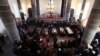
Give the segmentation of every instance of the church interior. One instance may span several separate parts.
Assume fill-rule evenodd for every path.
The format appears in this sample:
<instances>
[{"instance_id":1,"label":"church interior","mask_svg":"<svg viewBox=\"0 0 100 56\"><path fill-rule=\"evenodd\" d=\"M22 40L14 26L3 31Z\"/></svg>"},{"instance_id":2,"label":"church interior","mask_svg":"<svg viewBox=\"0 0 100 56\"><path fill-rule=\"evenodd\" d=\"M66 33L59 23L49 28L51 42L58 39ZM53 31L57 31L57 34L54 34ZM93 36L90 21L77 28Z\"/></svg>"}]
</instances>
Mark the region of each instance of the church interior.
<instances>
[{"instance_id":1,"label":"church interior","mask_svg":"<svg viewBox=\"0 0 100 56\"><path fill-rule=\"evenodd\" d=\"M100 56L100 0L0 0L0 56Z\"/></svg>"}]
</instances>

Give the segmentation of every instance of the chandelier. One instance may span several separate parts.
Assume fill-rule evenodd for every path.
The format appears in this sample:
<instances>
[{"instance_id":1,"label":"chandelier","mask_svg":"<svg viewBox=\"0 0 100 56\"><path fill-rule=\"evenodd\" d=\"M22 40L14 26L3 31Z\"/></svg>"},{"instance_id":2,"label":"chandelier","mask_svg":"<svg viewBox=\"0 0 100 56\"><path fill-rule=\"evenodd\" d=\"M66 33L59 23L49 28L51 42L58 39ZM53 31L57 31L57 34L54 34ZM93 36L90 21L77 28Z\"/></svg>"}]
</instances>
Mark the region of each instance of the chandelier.
<instances>
[{"instance_id":1,"label":"chandelier","mask_svg":"<svg viewBox=\"0 0 100 56\"><path fill-rule=\"evenodd\" d=\"M53 13L54 9L54 1L53 0L49 0L49 1L48 5L47 10L49 13Z\"/></svg>"}]
</instances>

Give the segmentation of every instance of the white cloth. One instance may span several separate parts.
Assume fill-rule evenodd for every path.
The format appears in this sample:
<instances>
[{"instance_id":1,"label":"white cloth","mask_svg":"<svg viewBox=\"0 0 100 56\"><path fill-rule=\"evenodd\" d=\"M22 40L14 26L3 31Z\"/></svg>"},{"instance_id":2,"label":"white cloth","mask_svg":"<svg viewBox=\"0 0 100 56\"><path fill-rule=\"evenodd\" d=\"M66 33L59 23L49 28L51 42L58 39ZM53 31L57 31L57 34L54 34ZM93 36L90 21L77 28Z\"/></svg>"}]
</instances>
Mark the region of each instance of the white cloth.
<instances>
[{"instance_id":1,"label":"white cloth","mask_svg":"<svg viewBox=\"0 0 100 56\"><path fill-rule=\"evenodd\" d=\"M61 26L60 28L60 31L63 32L64 32L64 30Z\"/></svg>"},{"instance_id":2,"label":"white cloth","mask_svg":"<svg viewBox=\"0 0 100 56\"><path fill-rule=\"evenodd\" d=\"M57 33L57 30L53 28L52 32L55 33Z\"/></svg>"},{"instance_id":3,"label":"white cloth","mask_svg":"<svg viewBox=\"0 0 100 56\"><path fill-rule=\"evenodd\" d=\"M68 27L66 27L66 29L68 33L69 34L73 34L73 31Z\"/></svg>"}]
</instances>

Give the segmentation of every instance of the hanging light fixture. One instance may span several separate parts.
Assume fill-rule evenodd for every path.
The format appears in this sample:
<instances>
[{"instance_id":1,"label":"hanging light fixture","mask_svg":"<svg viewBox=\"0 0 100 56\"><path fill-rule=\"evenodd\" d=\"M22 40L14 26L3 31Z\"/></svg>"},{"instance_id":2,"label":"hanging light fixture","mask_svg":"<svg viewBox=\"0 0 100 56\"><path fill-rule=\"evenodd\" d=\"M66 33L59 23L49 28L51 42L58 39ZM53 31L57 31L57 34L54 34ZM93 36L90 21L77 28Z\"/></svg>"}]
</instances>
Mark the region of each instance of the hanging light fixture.
<instances>
[{"instance_id":1,"label":"hanging light fixture","mask_svg":"<svg viewBox=\"0 0 100 56\"><path fill-rule=\"evenodd\" d=\"M48 7L47 9L49 13L53 13L54 9L54 4L53 0L49 0Z\"/></svg>"}]
</instances>

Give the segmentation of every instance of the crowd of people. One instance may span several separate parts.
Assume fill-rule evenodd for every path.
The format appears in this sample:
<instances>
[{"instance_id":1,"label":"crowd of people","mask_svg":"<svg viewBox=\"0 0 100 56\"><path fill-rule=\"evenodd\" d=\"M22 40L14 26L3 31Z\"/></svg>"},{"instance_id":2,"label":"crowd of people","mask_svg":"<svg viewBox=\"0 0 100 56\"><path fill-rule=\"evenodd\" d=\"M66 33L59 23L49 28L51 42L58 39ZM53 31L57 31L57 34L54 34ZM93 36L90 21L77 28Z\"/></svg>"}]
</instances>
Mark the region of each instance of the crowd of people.
<instances>
[{"instance_id":1,"label":"crowd of people","mask_svg":"<svg viewBox=\"0 0 100 56\"><path fill-rule=\"evenodd\" d=\"M74 11L75 10L71 9L70 17L68 21L66 20L59 21L55 20L57 21L53 21L37 20L37 21L32 19L31 16L32 18L32 13L31 9L32 11L31 7L28 11L29 11L29 16L28 20L25 21L24 14L25 13L21 13L21 17L22 21L21 23L17 23L17 26L21 40L20 42L15 41L13 44L13 50L15 55L18 56L99 56L100 52L100 32L96 32L98 33L96 34L94 39L91 44L91 45L86 44L88 43L82 42L81 41L84 30L84 27L82 27L81 22L81 20L80 19L76 21L74 17L73 18ZM5 43L5 36L0 34L0 53L3 53L3 51L2 47ZM59 42L59 37L62 38L64 37L68 39L64 39L60 41ZM71 38L73 39L70 39Z\"/></svg>"},{"instance_id":2,"label":"crowd of people","mask_svg":"<svg viewBox=\"0 0 100 56\"><path fill-rule=\"evenodd\" d=\"M86 44L88 43L82 42L81 41L84 30L84 27L82 27L80 18L77 22L73 16L73 11L74 13L73 9L71 12L72 12L68 21L66 20L58 21L60 20L49 21L41 20L37 20L37 21L32 19L31 17L32 17L31 13L28 15L30 15L28 19L28 20L25 21L24 19L24 15L25 14L21 13L22 22L17 24L17 26L21 40L20 42L15 41L13 44L13 50L15 55L18 56L98 56L100 53L100 32L98 32L95 36L94 40L92 41L91 45ZM0 53L4 53L3 52L2 46L5 44L5 36L0 34ZM59 41L59 38L66 38L64 39Z\"/></svg>"},{"instance_id":3,"label":"crowd of people","mask_svg":"<svg viewBox=\"0 0 100 56\"><path fill-rule=\"evenodd\" d=\"M100 52L99 53L100 49L99 51L100 44L96 43L96 41L98 41L99 43L100 39L98 39L100 36L97 36L98 35L100 34L97 34L95 38L99 40L97 40L94 39L92 44L91 45L90 47L89 45L85 43L81 43L81 39L84 31L84 28L78 23L80 22L74 21L69 21L71 22L63 21L55 21L51 22L39 21L35 21L31 19L28 20L22 23L17 25L20 35L22 41L21 42L17 42L17 40L14 44L14 53L18 56L97 56ZM59 35L62 39L63 36L67 38L68 37L73 38L73 39L58 41L58 37ZM71 32L67 29L66 30L66 26L68 28L70 28L70 30L74 33L69 33Z\"/></svg>"},{"instance_id":4,"label":"crowd of people","mask_svg":"<svg viewBox=\"0 0 100 56\"><path fill-rule=\"evenodd\" d=\"M6 36L0 33L0 53L1 53L5 52L3 50L4 45L6 44L6 39L5 41Z\"/></svg>"}]
</instances>

